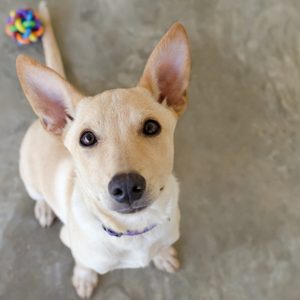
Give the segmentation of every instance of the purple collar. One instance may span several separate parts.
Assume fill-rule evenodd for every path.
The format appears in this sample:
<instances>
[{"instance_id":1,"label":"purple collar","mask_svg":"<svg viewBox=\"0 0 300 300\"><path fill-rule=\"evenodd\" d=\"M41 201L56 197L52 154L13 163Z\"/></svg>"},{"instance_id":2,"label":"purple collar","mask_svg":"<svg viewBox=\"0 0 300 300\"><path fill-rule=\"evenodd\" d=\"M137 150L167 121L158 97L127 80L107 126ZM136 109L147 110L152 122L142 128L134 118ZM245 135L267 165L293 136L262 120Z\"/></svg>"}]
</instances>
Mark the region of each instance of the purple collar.
<instances>
[{"instance_id":1,"label":"purple collar","mask_svg":"<svg viewBox=\"0 0 300 300\"><path fill-rule=\"evenodd\" d=\"M135 230L126 230L128 231L121 233L123 232L117 232L113 230L108 228L103 225L102 226L105 232L107 232L110 236L119 237L125 236L129 236L131 237L140 235L148 232L157 226L157 224L153 224L145 228L141 231Z\"/></svg>"}]
</instances>

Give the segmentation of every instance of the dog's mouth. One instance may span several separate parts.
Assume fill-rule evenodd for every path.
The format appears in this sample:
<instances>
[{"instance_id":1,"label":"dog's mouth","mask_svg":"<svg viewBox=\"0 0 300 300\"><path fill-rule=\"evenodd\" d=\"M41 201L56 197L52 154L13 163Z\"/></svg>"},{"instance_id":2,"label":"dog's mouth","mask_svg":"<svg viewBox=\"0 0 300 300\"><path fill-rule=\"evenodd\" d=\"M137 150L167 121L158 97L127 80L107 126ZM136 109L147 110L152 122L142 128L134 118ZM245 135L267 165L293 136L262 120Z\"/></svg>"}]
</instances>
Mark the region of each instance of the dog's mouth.
<instances>
[{"instance_id":1,"label":"dog's mouth","mask_svg":"<svg viewBox=\"0 0 300 300\"><path fill-rule=\"evenodd\" d=\"M123 214L130 214L137 213L146 209L149 205L143 205L145 206L141 206L135 207L129 206L125 208L123 208L115 209L116 212Z\"/></svg>"}]
</instances>

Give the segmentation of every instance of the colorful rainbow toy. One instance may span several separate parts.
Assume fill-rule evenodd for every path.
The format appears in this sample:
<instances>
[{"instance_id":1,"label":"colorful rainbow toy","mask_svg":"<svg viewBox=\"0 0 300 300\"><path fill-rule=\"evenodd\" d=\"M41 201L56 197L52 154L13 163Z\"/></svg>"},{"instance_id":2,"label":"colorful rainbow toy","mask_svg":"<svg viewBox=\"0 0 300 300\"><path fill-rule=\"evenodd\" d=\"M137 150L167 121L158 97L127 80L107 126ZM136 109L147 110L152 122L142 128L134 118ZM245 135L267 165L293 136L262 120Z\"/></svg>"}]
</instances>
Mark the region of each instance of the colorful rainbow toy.
<instances>
[{"instance_id":1,"label":"colorful rainbow toy","mask_svg":"<svg viewBox=\"0 0 300 300\"><path fill-rule=\"evenodd\" d=\"M33 43L39 40L42 36L44 32L43 24L42 23L37 12L31 9L19 9L15 11L11 11L6 23L5 30L6 34L16 41L19 45L23 45Z\"/></svg>"}]
</instances>

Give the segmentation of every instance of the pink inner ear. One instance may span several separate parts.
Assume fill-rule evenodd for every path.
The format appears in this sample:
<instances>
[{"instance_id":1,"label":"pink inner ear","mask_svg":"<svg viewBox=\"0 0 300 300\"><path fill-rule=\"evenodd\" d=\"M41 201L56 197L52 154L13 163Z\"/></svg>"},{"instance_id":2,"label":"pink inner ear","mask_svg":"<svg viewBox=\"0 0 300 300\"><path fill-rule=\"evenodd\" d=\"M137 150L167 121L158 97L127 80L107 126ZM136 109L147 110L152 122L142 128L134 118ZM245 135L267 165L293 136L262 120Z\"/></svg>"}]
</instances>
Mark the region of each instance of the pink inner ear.
<instances>
[{"instance_id":1,"label":"pink inner ear","mask_svg":"<svg viewBox=\"0 0 300 300\"><path fill-rule=\"evenodd\" d=\"M164 64L160 66L158 71L159 75L157 77L158 83L157 81L158 88L160 92L159 99L160 102L164 100L165 99L167 100L167 104L170 105L174 104L181 98L182 94L182 79L175 66L171 65L171 66Z\"/></svg>"},{"instance_id":2,"label":"pink inner ear","mask_svg":"<svg viewBox=\"0 0 300 300\"><path fill-rule=\"evenodd\" d=\"M45 102L44 106L40 108L42 117L42 122L45 128L56 133L60 133L61 131L65 126L67 121L66 122L66 117L65 108L62 104L62 103L58 102L55 104L50 100L44 98L43 100L43 97L41 101Z\"/></svg>"},{"instance_id":3,"label":"pink inner ear","mask_svg":"<svg viewBox=\"0 0 300 300\"><path fill-rule=\"evenodd\" d=\"M68 118L72 120L71 114L74 114L76 105L84 96L69 84L69 83L53 70L40 64L34 60L26 56L20 55L17 59L17 73L22 87L25 94L33 109L40 119L46 129L55 133L60 134L65 126Z\"/></svg>"},{"instance_id":4,"label":"pink inner ear","mask_svg":"<svg viewBox=\"0 0 300 300\"><path fill-rule=\"evenodd\" d=\"M46 129L55 133L60 133L65 126L67 121L67 115L66 108L63 97L65 93L64 93L63 89L57 81L48 76L41 75L38 77L34 77L31 82L32 82L32 90L36 96L37 101L36 105L36 109L41 119L42 123ZM33 81L38 80L38 83Z\"/></svg>"},{"instance_id":5,"label":"pink inner ear","mask_svg":"<svg viewBox=\"0 0 300 300\"><path fill-rule=\"evenodd\" d=\"M187 35L183 26L179 23L175 23L164 36L155 48L149 58L142 76L140 80L139 85L149 90L159 102L163 102L165 100L168 106L170 106L179 116L184 110L186 105L187 99L186 95L189 81L190 71L190 55Z\"/></svg>"},{"instance_id":6,"label":"pink inner ear","mask_svg":"<svg viewBox=\"0 0 300 300\"><path fill-rule=\"evenodd\" d=\"M185 45L179 42L174 42L169 45L164 49L161 52L156 65L156 75L157 85L160 93L158 101L162 101L166 99L168 106L174 106L181 105L184 100L185 90L187 87L187 81L184 77L187 75L186 66L187 53Z\"/></svg>"}]
</instances>

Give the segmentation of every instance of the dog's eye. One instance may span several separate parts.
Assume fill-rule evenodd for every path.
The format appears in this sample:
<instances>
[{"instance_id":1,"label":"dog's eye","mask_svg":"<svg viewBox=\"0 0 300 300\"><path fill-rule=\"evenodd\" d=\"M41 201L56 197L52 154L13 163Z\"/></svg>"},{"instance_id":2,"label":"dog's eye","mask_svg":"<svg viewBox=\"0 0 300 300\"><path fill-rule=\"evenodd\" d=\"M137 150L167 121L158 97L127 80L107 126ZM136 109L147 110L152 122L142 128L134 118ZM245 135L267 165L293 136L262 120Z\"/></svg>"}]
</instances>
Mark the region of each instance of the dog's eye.
<instances>
[{"instance_id":1,"label":"dog's eye","mask_svg":"<svg viewBox=\"0 0 300 300\"><path fill-rule=\"evenodd\" d=\"M89 147L92 146L97 143L97 139L94 134L94 133L90 131L87 131L83 132L80 138L80 144L85 147Z\"/></svg>"},{"instance_id":2,"label":"dog's eye","mask_svg":"<svg viewBox=\"0 0 300 300\"><path fill-rule=\"evenodd\" d=\"M159 134L161 130L161 126L160 125L157 121L153 120L149 119L151 120L147 120L144 124L143 130L143 134L147 136L155 136Z\"/></svg>"}]
</instances>

